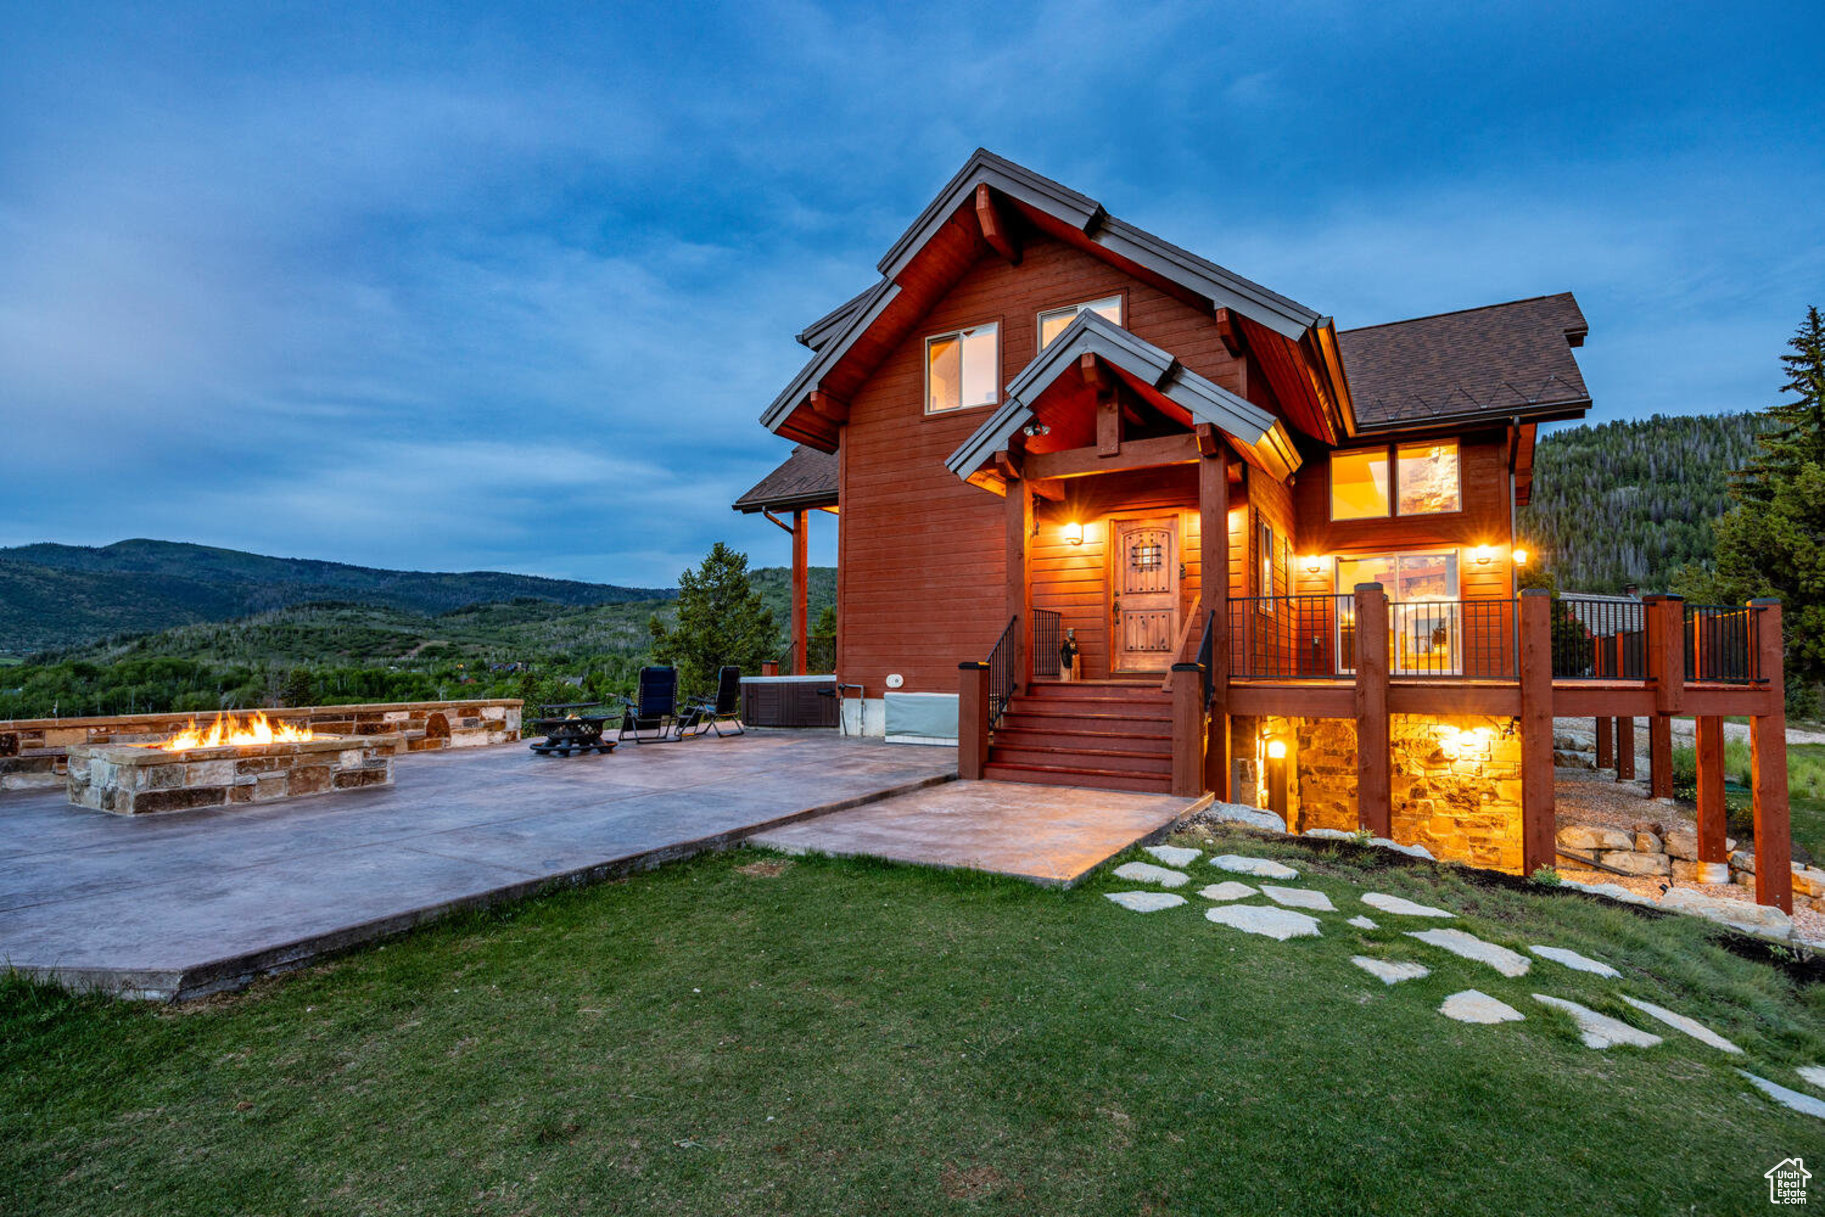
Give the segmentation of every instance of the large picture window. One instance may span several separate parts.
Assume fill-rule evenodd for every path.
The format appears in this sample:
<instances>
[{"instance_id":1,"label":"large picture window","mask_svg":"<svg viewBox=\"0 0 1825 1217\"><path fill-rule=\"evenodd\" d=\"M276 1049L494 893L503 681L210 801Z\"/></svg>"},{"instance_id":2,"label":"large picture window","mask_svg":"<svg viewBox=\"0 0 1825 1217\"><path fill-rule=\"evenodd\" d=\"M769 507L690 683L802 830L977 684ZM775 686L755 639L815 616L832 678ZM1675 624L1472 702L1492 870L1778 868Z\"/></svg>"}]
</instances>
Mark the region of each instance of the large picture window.
<instances>
[{"instance_id":1,"label":"large picture window","mask_svg":"<svg viewBox=\"0 0 1825 1217\"><path fill-rule=\"evenodd\" d=\"M1119 295L1043 312L1038 315L1039 347L1042 351L1083 311L1093 311L1118 326L1123 325L1122 299Z\"/></svg>"},{"instance_id":2,"label":"large picture window","mask_svg":"<svg viewBox=\"0 0 1825 1217\"><path fill-rule=\"evenodd\" d=\"M1332 518L1338 520L1381 518L1390 515L1390 469L1387 449L1379 449L1333 453L1331 457L1331 482Z\"/></svg>"},{"instance_id":3,"label":"large picture window","mask_svg":"<svg viewBox=\"0 0 1825 1217\"><path fill-rule=\"evenodd\" d=\"M1331 517L1335 520L1377 519L1396 514L1405 516L1462 511L1462 492L1458 441L1450 439L1370 449L1334 452L1331 456Z\"/></svg>"},{"instance_id":4,"label":"large picture window","mask_svg":"<svg viewBox=\"0 0 1825 1217\"><path fill-rule=\"evenodd\" d=\"M926 338L926 413L935 413L977 406L993 405L998 401L999 363L998 323L984 325Z\"/></svg>"},{"instance_id":5,"label":"large picture window","mask_svg":"<svg viewBox=\"0 0 1825 1217\"><path fill-rule=\"evenodd\" d=\"M1428 443L1402 444L1397 448L1398 512L1402 515L1454 512L1461 510L1461 489L1458 444L1455 439Z\"/></svg>"},{"instance_id":6,"label":"large picture window","mask_svg":"<svg viewBox=\"0 0 1825 1217\"><path fill-rule=\"evenodd\" d=\"M1338 670L1346 673L1354 670L1354 604L1349 595L1362 583L1379 583L1390 600L1390 646L1392 670L1402 674L1454 674L1460 670L1460 621L1458 556L1455 551L1342 557L1336 559L1335 590L1339 596L1337 618Z\"/></svg>"}]
</instances>

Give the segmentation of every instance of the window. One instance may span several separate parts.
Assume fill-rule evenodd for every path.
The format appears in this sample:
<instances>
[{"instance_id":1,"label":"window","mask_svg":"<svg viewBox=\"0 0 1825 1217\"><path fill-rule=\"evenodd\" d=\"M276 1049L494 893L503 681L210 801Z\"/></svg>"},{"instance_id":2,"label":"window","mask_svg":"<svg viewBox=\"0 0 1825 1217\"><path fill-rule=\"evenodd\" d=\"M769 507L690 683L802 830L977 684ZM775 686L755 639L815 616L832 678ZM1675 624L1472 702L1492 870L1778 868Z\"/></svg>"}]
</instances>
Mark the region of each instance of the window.
<instances>
[{"instance_id":1,"label":"window","mask_svg":"<svg viewBox=\"0 0 1825 1217\"><path fill-rule=\"evenodd\" d=\"M1458 443L1455 439L1401 444L1394 447L1332 453L1331 460L1332 496L1331 516L1335 520L1386 518L1392 513L1403 516L1461 511L1462 502Z\"/></svg>"},{"instance_id":2,"label":"window","mask_svg":"<svg viewBox=\"0 0 1825 1217\"><path fill-rule=\"evenodd\" d=\"M1339 520L1381 518L1389 515L1389 461L1387 448L1346 452L1333 452L1331 458L1331 475L1332 519Z\"/></svg>"},{"instance_id":3,"label":"window","mask_svg":"<svg viewBox=\"0 0 1825 1217\"><path fill-rule=\"evenodd\" d=\"M1338 665L1341 673L1354 670L1354 602L1348 598L1358 584L1379 583L1390 601L1390 644L1392 670L1402 674L1455 674L1459 669L1460 622L1458 556L1455 551L1343 557L1336 558L1335 590L1338 594Z\"/></svg>"},{"instance_id":4,"label":"window","mask_svg":"<svg viewBox=\"0 0 1825 1217\"><path fill-rule=\"evenodd\" d=\"M988 324L926 339L926 412L931 413L994 404L998 401L999 365L998 323Z\"/></svg>"},{"instance_id":5,"label":"window","mask_svg":"<svg viewBox=\"0 0 1825 1217\"><path fill-rule=\"evenodd\" d=\"M1455 512L1462 508L1457 440L1445 440L1431 443L1401 444L1398 448L1398 513L1404 515Z\"/></svg>"},{"instance_id":6,"label":"window","mask_svg":"<svg viewBox=\"0 0 1825 1217\"><path fill-rule=\"evenodd\" d=\"M1118 326L1123 324L1121 296L1113 296L1097 300L1040 313L1038 318L1039 338L1039 347L1042 351L1083 311L1095 312Z\"/></svg>"},{"instance_id":7,"label":"window","mask_svg":"<svg viewBox=\"0 0 1825 1217\"><path fill-rule=\"evenodd\" d=\"M1264 611L1272 612L1273 605L1271 599L1276 593L1274 576L1275 540L1272 524L1262 521L1258 528L1258 596L1263 598L1260 602Z\"/></svg>"}]
</instances>

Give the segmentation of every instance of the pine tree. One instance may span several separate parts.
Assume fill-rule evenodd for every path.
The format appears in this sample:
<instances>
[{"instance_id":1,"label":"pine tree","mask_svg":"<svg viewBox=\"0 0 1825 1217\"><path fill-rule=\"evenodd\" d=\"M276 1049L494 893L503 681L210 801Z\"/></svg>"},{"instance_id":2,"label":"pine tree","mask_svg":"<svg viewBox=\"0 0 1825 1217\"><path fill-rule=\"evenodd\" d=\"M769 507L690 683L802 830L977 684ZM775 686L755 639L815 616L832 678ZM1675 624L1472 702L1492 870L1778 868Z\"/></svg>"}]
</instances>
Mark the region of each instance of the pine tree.
<instances>
[{"instance_id":1,"label":"pine tree","mask_svg":"<svg viewBox=\"0 0 1825 1217\"><path fill-rule=\"evenodd\" d=\"M669 630L656 615L650 622L655 659L678 667L681 689L705 695L713 690L717 668L730 663L750 673L758 672L762 660L772 657L778 638L772 613L749 582L747 556L718 541L696 569L682 573L675 626Z\"/></svg>"},{"instance_id":2,"label":"pine tree","mask_svg":"<svg viewBox=\"0 0 1825 1217\"><path fill-rule=\"evenodd\" d=\"M1797 396L1767 411L1775 426L1760 438L1761 454L1741 472L1731 490L1738 503L1717 523L1716 591L1727 603L1771 596L1783 601L1789 703L1796 713L1808 713L1816 706L1818 685L1825 679L1825 324L1815 306L1789 343L1792 353L1781 356L1788 378L1783 387Z\"/></svg>"}]
</instances>

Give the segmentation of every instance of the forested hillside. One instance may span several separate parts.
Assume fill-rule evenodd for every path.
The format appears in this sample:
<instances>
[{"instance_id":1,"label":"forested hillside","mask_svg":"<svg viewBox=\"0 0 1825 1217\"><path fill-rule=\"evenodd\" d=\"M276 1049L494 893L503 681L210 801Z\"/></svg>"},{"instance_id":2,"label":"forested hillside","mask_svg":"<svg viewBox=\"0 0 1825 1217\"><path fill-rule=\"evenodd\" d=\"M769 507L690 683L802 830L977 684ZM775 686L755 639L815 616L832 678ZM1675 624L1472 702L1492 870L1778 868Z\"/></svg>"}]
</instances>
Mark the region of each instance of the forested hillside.
<instances>
[{"instance_id":1,"label":"forested hillside","mask_svg":"<svg viewBox=\"0 0 1825 1217\"><path fill-rule=\"evenodd\" d=\"M1689 562L1709 563L1713 549L1713 523L1731 503L1728 491L1731 473L1746 464L1756 449L1755 436L1764 422L1759 414L1665 416L1567 428L1542 437L1537 448L1532 504L1520 512L1518 531L1552 571L1563 591L1615 592L1632 583L1644 590L1666 590L1681 566Z\"/></svg>"}]
</instances>

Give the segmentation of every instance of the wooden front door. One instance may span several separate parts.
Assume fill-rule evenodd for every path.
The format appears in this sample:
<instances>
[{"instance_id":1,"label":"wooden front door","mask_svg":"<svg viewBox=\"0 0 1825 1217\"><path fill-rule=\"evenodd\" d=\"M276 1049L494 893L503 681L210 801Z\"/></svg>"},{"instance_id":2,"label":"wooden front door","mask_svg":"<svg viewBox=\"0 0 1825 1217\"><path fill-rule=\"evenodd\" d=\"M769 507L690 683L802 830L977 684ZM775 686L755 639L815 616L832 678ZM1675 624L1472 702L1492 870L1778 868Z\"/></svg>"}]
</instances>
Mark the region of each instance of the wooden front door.
<instances>
[{"instance_id":1,"label":"wooden front door","mask_svg":"<svg viewBox=\"0 0 1825 1217\"><path fill-rule=\"evenodd\" d=\"M1110 608L1114 640L1111 652L1112 673L1162 672L1169 667L1180 624L1179 588L1180 576L1179 537L1176 517L1149 519L1119 519L1112 521L1113 546Z\"/></svg>"}]
</instances>

